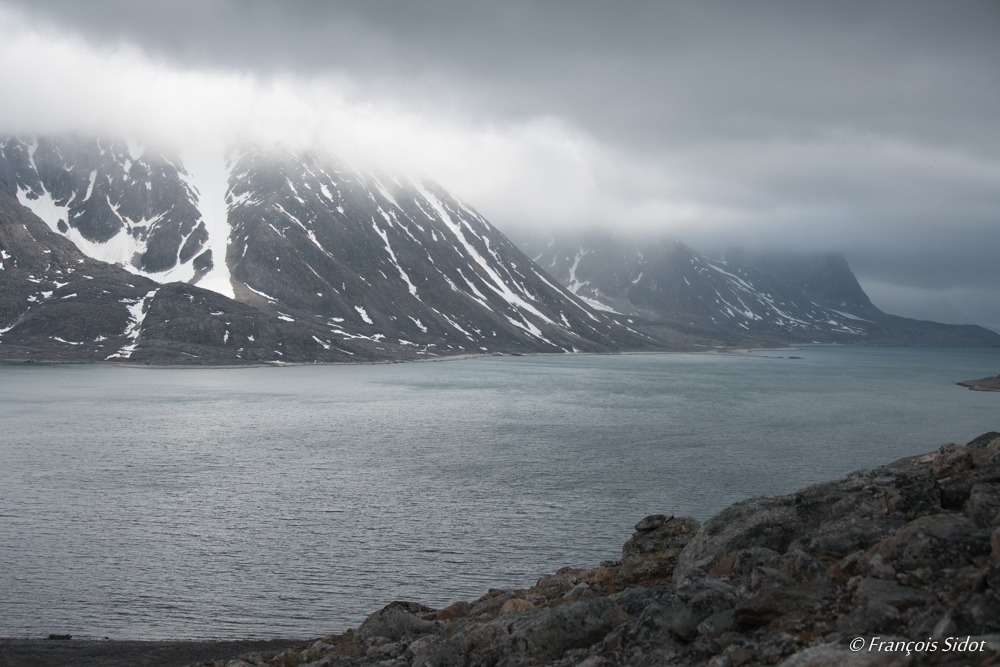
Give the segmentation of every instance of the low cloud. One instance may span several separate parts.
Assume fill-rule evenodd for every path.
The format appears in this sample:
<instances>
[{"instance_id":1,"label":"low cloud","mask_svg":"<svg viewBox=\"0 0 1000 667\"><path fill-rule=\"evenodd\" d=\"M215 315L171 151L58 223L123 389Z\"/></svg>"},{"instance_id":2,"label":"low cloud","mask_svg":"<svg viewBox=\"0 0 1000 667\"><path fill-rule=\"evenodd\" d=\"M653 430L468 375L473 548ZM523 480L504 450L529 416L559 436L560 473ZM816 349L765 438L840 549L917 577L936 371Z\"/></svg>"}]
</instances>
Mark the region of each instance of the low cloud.
<instances>
[{"instance_id":1,"label":"low cloud","mask_svg":"<svg viewBox=\"0 0 1000 667\"><path fill-rule=\"evenodd\" d=\"M404 2L382 10L369 3L284 3L256 0L141 6L109 0L87 3L42 0L32 3L0 2L1 133L95 133L125 135L186 156L245 142L331 152L352 163L434 178L507 231L585 227L672 233L699 249L742 247L843 251L881 308L902 312L925 299L927 316L949 319L948 302L984 323L1000 321L1000 283L988 250L1000 247L1000 140L995 132L1000 95L994 84L1000 53L992 26L1000 27L996 4L971 2L960 11L939 9L934 3L839 3L836 8L805 8L798 3L764 2L751 7L630 4L612 11L597 5L511 3L479 10L435 1L418 9Z\"/></svg>"}]
</instances>

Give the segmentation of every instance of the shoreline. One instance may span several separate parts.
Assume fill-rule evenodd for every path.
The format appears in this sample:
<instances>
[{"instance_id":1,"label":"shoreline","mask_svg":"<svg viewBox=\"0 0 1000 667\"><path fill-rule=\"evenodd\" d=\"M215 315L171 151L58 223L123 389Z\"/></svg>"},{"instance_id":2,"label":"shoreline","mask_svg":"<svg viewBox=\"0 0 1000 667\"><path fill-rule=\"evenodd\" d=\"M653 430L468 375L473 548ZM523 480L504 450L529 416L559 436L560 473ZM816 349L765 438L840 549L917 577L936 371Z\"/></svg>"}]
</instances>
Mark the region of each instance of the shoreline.
<instances>
[{"instance_id":1,"label":"shoreline","mask_svg":"<svg viewBox=\"0 0 1000 667\"><path fill-rule=\"evenodd\" d=\"M973 380L967 380L955 383L959 386L965 387L973 391L996 392L1000 392L1000 375L993 377L989 377Z\"/></svg>"},{"instance_id":2,"label":"shoreline","mask_svg":"<svg viewBox=\"0 0 1000 667\"><path fill-rule=\"evenodd\" d=\"M136 665L145 665L161 667L181 667L194 664L214 663L220 656L231 655L256 656L260 659L270 659L284 651L304 643L301 639L158 640L63 639L0 638L0 664L4 667L62 667L69 664L75 667L132 667Z\"/></svg>"},{"instance_id":3,"label":"shoreline","mask_svg":"<svg viewBox=\"0 0 1000 667\"><path fill-rule=\"evenodd\" d=\"M56 365L104 365L124 368L157 370L162 369L211 370L220 369L236 370L254 368L276 368L338 366L374 366L400 364L432 363L500 357L550 357L609 356L676 355L746 356L764 358L794 358L790 357L761 357L757 352L786 352L801 351L811 348L855 348L860 349L877 348L922 349L996 349L991 347L972 348L961 346L853 345L834 343L809 343L788 347L719 347L684 350L630 350L603 352L579 352L567 353L545 352L460 354L426 358L404 359L388 359L380 361L314 362L279 362L236 364L142 364L117 361L96 361L0 359L0 364L49 366ZM970 385L976 383L1000 382L996 377L988 377L978 380L966 380L954 384L975 390L1000 391L1000 389L976 389Z\"/></svg>"},{"instance_id":4,"label":"shoreline","mask_svg":"<svg viewBox=\"0 0 1000 667\"><path fill-rule=\"evenodd\" d=\"M507 357L546 357L563 358L589 356L693 355L706 355L772 358L785 358L760 356L757 352L781 352L800 351L809 347L869 347L831 344L811 344L796 347L756 348L715 348L700 350L637 350L631 351L555 353L543 352L464 354L418 359L342 362L276 362L233 365L229 364L135 364L105 361L23 360L0 359L0 364L52 366L59 365L102 365L141 370L235 370L257 368L279 368L341 366L373 366L403 364L433 363Z\"/></svg>"}]
</instances>

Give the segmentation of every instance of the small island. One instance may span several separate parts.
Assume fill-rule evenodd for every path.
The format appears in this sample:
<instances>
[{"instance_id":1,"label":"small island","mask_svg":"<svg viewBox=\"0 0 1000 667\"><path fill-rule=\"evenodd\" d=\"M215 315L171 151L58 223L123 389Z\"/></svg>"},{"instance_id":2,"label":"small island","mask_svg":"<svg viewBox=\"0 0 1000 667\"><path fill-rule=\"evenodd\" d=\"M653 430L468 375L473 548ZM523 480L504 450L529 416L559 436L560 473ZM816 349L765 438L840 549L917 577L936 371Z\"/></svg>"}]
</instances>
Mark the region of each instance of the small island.
<instances>
[{"instance_id":1,"label":"small island","mask_svg":"<svg viewBox=\"0 0 1000 667\"><path fill-rule=\"evenodd\" d=\"M960 386L966 387L974 391L1000 391L1000 374L994 377L990 377L974 380L968 380L956 383Z\"/></svg>"}]
</instances>

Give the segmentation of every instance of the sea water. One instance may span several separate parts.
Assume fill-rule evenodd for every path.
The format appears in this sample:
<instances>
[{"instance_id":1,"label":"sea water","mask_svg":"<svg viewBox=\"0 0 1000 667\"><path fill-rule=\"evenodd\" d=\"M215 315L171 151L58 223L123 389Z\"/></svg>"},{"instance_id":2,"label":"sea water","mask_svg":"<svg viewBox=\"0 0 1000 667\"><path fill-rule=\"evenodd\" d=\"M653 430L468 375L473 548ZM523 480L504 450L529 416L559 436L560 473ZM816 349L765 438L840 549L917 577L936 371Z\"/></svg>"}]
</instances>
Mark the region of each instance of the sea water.
<instances>
[{"instance_id":1,"label":"sea water","mask_svg":"<svg viewBox=\"0 0 1000 667\"><path fill-rule=\"evenodd\" d=\"M439 363L227 369L140 369L104 365L0 366L0 636L35 637L54 633L122 639L319 636L351 627L391 600L412 600L436 607L479 597L491 587L523 587L565 565L588 568L617 557L635 522L651 513L691 515L702 521L731 503L753 495L783 493L1000 428L1000 393L972 392L953 383L1000 372L1000 350L812 347L753 355L647 355L483 358Z\"/></svg>"}]
</instances>

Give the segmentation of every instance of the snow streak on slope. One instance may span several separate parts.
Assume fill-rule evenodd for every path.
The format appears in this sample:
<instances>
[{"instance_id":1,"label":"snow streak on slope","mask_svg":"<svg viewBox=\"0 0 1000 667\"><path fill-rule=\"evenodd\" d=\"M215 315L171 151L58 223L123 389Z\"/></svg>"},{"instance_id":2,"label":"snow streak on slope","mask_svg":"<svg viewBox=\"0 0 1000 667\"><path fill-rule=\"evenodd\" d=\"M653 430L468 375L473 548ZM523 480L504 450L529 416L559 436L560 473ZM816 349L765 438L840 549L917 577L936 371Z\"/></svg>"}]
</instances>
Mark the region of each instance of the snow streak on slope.
<instances>
[{"instance_id":1,"label":"snow streak on slope","mask_svg":"<svg viewBox=\"0 0 1000 667\"><path fill-rule=\"evenodd\" d=\"M151 290L143 297L128 306L131 321L125 332L126 337L132 341L105 359L110 360L116 358L126 359L130 358L137 346L137 341L142 329L142 325L152 299L155 297L157 290Z\"/></svg>"},{"instance_id":2,"label":"snow streak on slope","mask_svg":"<svg viewBox=\"0 0 1000 667\"><path fill-rule=\"evenodd\" d=\"M198 197L198 207L208 232L207 248L212 252L213 266L198 282L198 286L233 298L234 294L228 265L225 260L228 247L230 228L228 220L228 206L226 202L226 195L228 188L229 170L226 166L223 151L214 152L208 151L186 156L185 163L189 175L186 180Z\"/></svg>"}]
</instances>

